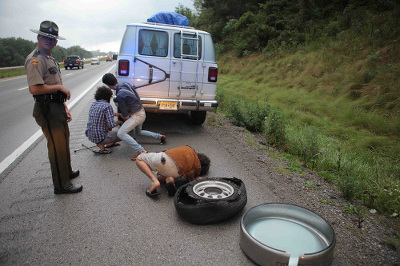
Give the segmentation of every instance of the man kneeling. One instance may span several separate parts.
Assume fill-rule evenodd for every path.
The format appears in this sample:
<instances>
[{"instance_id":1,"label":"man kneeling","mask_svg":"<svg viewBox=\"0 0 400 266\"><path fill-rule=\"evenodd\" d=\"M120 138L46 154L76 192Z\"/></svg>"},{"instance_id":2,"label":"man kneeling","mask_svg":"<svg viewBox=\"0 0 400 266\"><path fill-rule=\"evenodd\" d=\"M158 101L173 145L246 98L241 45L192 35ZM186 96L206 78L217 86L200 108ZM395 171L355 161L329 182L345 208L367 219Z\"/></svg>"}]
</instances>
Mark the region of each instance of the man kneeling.
<instances>
[{"instance_id":1,"label":"man kneeling","mask_svg":"<svg viewBox=\"0 0 400 266\"><path fill-rule=\"evenodd\" d=\"M120 121L114 121L114 116L119 115L114 113L113 108L110 103L110 100L113 94L111 90L107 86L102 86L96 89L95 98L96 101L91 104L89 112L89 116L86 129L85 134L91 142L95 143L100 148L99 153L104 154L112 153L110 151L105 148L119 145L118 141L120 141L117 135L117 131L113 131L112 129L117 126L123 123Z\"/></svg>"}]
</instances>

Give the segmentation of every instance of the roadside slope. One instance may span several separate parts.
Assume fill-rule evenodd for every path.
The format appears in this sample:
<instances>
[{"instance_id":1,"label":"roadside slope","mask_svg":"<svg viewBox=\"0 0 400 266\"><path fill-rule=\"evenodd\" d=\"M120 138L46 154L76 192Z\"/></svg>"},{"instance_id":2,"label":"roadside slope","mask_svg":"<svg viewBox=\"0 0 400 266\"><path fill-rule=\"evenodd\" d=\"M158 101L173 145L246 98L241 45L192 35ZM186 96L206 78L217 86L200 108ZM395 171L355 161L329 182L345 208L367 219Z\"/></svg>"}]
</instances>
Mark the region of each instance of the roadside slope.
<instances>
[{"instance_id":1,"label":"roadside slope","mask_svg":"<svg viewBox=\"0 0 400 266\"><path fill-rule=\"evenodd\" d=\"M281 203L294 204L308 209L316 213L328 221L335 230L336 237L335 260L333 265L396 265L400 263L400 253L392 243L400 230L400 224L398 219L386 217L373 212L364 213L360 216L348 210L349 202L344 199L336 186L324 180L314 172L306 168L295 171L291 170L290 161L283 159L280 152L265 145L262 136L248 132L243 128L232 125L222 114L208 115L207 128L215 139L237 159L238 163L243 164L252 178L258 181L260 186L272 190ZM265 203L270 203L271 199L265 198ZM251 198L252 194L247 196Z\"/></svg>"}]
</instances>

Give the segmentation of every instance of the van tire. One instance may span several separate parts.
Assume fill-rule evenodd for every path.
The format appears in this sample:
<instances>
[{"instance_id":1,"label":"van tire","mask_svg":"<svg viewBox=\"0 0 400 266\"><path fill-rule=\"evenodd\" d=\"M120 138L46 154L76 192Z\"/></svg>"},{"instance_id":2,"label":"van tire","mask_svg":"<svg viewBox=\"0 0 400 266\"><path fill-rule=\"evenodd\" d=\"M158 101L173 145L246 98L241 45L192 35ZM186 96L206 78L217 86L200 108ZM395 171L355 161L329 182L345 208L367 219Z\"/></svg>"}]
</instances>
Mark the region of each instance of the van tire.
<instances>
[{"instance_id":1,"label":"van tire","mask_svg":"<svg viewBox=\"0 0 400 266\"><path fill-rule=\"evenodd\" d=\"M247 202L247 195L245 185L240 179L234 178L233 179L227 178L211 178L208 180L217 180L221 182L225 182L235 188L235 196L233 197L218 199L194 198L192 193L187 193L193 187L192 185L197 181L193 181L184 185L179 188L174 197L174 205L180 217L189 222L195 224L213 224L232 218L244 208ZM203 179L201 180L207 181L207 179Z\"/></svg>"},{"instance_id":2,"label":"van tire","mask_svg":"<svg viewBox=\"0 0 400 266\"><path fill-rule=\"evenodd\" d=\"M190 119L192 123L192 124L197 125L201 125L205 122L206 118L206 111L190 111Z\"/></svg>"}]
</instances>

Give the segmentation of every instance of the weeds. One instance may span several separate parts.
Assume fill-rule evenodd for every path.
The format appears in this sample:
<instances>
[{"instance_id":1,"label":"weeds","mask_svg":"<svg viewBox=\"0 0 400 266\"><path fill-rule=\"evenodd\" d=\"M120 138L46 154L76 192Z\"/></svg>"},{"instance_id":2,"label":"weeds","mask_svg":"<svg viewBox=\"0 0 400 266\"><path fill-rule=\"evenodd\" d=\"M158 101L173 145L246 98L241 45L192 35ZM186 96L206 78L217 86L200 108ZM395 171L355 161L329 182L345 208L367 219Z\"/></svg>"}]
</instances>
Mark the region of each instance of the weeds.
<instances>
[{"instance_id":1,"label":"weeds","mask_svg":"<svg viewBox=\"0 0 400 266\"><path fill-rule=\"evenodd\" d=\"M363 207L358 207L358 208L354 205L350 204L346 204L344 207L345 211L351 214L353 214L357 216L358 220L358 228L362 228L362 223L364 222L367 212L367 210Z\"/></svg>"},{"instance_id":2,"label":"weeds","mask_svg":"<svg viewBox=\"0 0 400 266\"><path fill-rule=\"evenodd\" d=\"M342 195L345 199L350 201L353 200L356 194L356 185L353 177L343 175L339 177L338 184L339 188L342 193Z\"/></svg>"},{"instance_id":3,"label":"weeds","mask_svg":"<svg viewBox=\"0 0 400 266\"><path fill-rule=\"evenodd\" d=\"M297 130L290 135L290 141L291 153L298 155L301 159L309 168L314 169L316 166L320 152L318 141L318 133L313 127L307 127L302 129Z\"/></svg>"},{"instance_id":4,"label":"weeds","mask_svg":"<svg viewBox=\"0 0 400 266\"><path fill-rule=\"evenodd\" d=\"M304 187L306 187L306 188L315 190L318 189L318 185L311 181L307 181L303 183Z\"/></svg>"},{"instance_id":5,"label":"weeds","mask_svg":"<svg viewBox=\"0 0 400 266\"><path fill-rule=\"evenodd\" d=\"M332 203L327 200L319 200L320 203L327 205L332 205Z\"/></svg>"},{"instance_id":6,"label":"weeds","mask_svg":"<svg viewBox=\"0 0 400 266\"><path fill-rule=\"evenodd\" d=\"M299 163L292 161L288 163L288 167L290 171L291 170L293 172L295 172L301 174L303 172L303 168Z\"/></svg>"},{"instance_id":7,"label":"weeds","mask_svg":"<svg viewBox=\"0 0 400 266\"><path fill-rule=\"evenodd\" d=\"M285 144L285 124L283 116L281 112L275 109L270 112L270 114L265 119L263 127L264 128L263 132L267 142L270 144L281 146Z\"/></svg>"},{"instance_id":8,"label":"weeds","mask_svg":"<svg viewBox=\"0 0 400 266\"><path fill-rule=\"evenodd\" d=\"M269 105L265 102L251 101L244 99L240 100L235 98L227 98L228 104L224 105L227 112L227 116L231 119L234 124L240 126L244 127L252 131L261 132L263 129L263 122L268 115L270 109Z\"/></svg>"}]
</instances>

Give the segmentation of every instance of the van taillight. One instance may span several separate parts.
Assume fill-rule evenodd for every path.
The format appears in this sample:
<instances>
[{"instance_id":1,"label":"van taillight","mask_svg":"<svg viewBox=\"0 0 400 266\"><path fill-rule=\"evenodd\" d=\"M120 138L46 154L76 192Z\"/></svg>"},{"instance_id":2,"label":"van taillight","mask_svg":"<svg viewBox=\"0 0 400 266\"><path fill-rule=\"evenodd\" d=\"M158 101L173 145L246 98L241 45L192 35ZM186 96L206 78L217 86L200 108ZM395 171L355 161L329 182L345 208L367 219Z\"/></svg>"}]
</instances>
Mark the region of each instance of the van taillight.
<instances>
[{"instance_id":1,"label":"van taillight","mask_svg":"<svg viewBox=\"0 0 400 266\"><path fill-rule=\"evenodd\" d=\"M208 77L208 81L211 82L217 82L217 80L218 68L212 67L210 67L209 70Z\"/></svg>"},{"instance_id":2,"label":"van taillight","mask_svg":"<svg viewBox=\"0 0 400 266\"><path fill-rule=\"evenodd\" d=\"M128 76L129 74L129 61L127 60L121 60L119 61L118 74L121 76Z\"/></svg>"}]
</instances>

